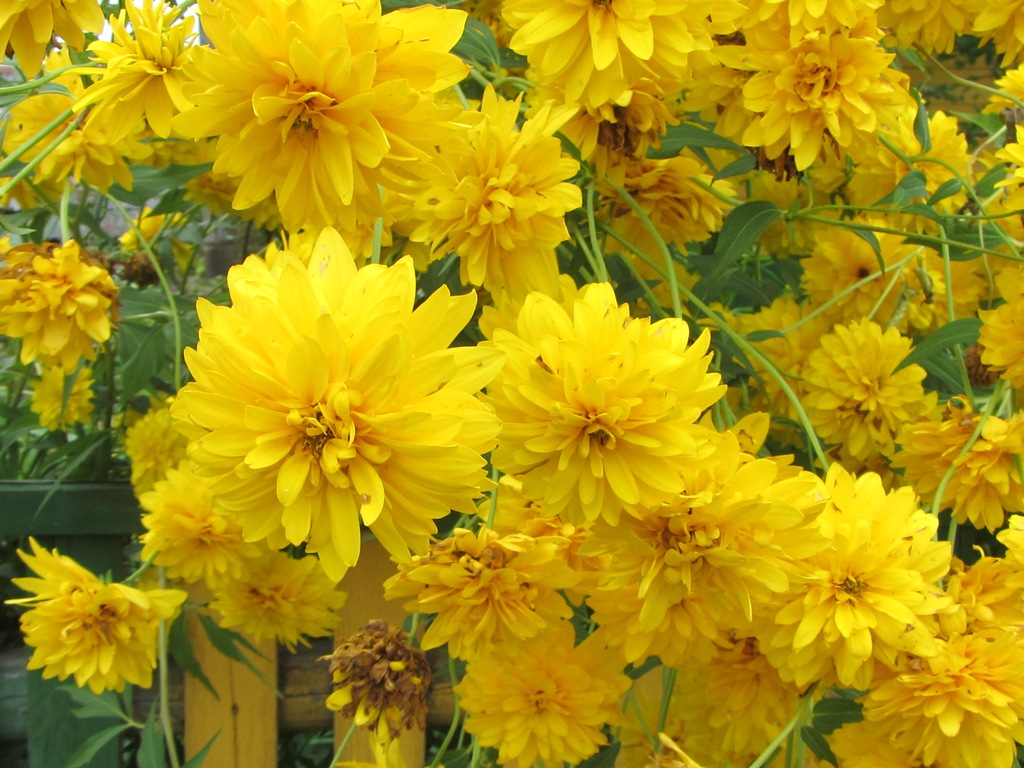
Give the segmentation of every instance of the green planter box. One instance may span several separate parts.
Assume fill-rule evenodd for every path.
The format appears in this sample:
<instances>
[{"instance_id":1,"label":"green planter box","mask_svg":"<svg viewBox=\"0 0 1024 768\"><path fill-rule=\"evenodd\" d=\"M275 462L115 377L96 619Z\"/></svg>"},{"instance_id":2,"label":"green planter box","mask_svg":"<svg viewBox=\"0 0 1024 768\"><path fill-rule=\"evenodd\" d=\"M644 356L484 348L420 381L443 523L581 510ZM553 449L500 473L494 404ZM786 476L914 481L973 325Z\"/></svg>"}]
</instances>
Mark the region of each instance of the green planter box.
<instances>
[{"instance_id":1,"label":"green planter box","mask_svg":"<svg viewBox=\"0 0 1024 768\"><path fill-rule=\"evenodd\" d=\"M29 481L0 481L0 537L35 537L43 547L58 550L99 574L110 572L115 579L123 576L124 550L132 535L141 531L141 513L129 483L63 483L55 488L52 483ZM27 721L29 768L62 768L89 736L118 723L117 719L78 719L73 715L71 698L60 688L73 683L42 679L40 671L28 673ZM91 768L120 768L122 750L115 739L88 762Z\"/></svg>"}]
</instances>

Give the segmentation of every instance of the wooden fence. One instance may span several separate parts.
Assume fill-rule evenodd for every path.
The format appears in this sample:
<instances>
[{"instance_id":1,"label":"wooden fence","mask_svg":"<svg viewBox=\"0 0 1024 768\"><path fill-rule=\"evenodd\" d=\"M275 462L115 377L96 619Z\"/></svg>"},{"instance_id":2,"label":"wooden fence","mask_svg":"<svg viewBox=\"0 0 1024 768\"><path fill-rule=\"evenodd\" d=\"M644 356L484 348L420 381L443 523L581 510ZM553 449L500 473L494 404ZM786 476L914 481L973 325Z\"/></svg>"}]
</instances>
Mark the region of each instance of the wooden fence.
<instances>
[{"instance_id":1,"label":"wooden fence","mask_svg":"<svg viewBox=\"0 0 1024 768\"><path fill-rule=\"evenodd\" d=\"M332 688L326 662L317 660L332 651L333 640L325 637L293 654L270 643L256 644L263 657L250 656L252 663L267 680L278 682L276 692L241 662L232 661L215 649L193 615L187 629L194 655L219 696L215 697L197 680L173 668L169 687L171 714L184 740L186 759L196 755L216 734L216 738L203 764L205 768L276 768L279 737L284 732L329 730L333 725L336 741L348 732L350 723L326 709L324 703ZM115 579L125 544L138 529L141 514L128 487L63 486L39 508L49 489L38 484L0 485L0 536L36 536L46 547L54 547L100 573L114 568ZM0 741L24 739L28 742L29 768L60 768L89 735L119 722L115 719L76 719L71 712L72 701L53 681L43 681L39 674L24 671L29 649L17 649L0 657ZM383 582L394 570L386 552L373 540L364 543L359 565L347 574L343 587L349 594L336 635L345 638L375 618L401 625L406 615L399 604L383 600ZM427 724L448 725L454 708L450 688L434 686ZM423 765L425 734L407 733L402 740L403 757L410 766ZM118 768L122 762L119 744L112 743L89 762L90 768ZM361 736L350 740L342 759L374 762L367 738ZM156 688L134 691L135 716L144 720Z\"/></svg>"}]
</instances>

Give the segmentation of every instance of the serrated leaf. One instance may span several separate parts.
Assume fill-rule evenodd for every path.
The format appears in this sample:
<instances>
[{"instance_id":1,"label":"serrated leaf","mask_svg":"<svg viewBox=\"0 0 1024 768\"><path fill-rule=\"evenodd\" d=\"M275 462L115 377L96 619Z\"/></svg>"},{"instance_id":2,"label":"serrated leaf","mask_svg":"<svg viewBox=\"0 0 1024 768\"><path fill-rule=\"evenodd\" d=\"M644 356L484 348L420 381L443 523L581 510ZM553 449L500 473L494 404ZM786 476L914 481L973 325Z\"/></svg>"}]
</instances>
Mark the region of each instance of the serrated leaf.
<instances>
[{"instance_id":1,"label":"serrated leaf","mask_svg":"<svg viewBox=\"0 0 1024 768\"><path fill-rule=\"evenodd\" d=\"M858 702L852 699L839 697L824 698L816 703L813 710L812 721L814 730L823 735L828 735L845 724L860 722L863 718L863 706Z\"/></svg>"},{"instance_id":2,"label":"serrated leaf","mask_svg":"<svg viewBox=\"0 0 1024 768\"><path fill-rule=\"evenodd\" d=\"M822 760L838 768L838 762L835 756L823 735L806 725L801 727L800 732L801 739L811 750L819 760Z\"/></svg>"},{"instance_id":3,"label":"serrated leaf","mask_svg":"<svg viewBox=\"0 0 1024 768\"><path fill-rule=\"evenodd\" d=\"M754 170L756 166L756 159L754 155L750 154L745 154L737 159L729 163L714 175L712 181L716 181L737 176L742 175Z\"/></svg>"},{"instance_id":4,"label":"serrated leaf","mask_svg":"<svg viewBox=\"0 0 1024 768\"><path fill-rule=\"evenodd\" d=\"M653 148L648 151L647 157L657 159L663 159L675 157L685 148L700 147L726 149L744 152L744 148L731 140L719 135L708 129L697 125L683 123L668 128L665 135L662 139L660 148Z\"/></svg>"},{"instance_id":5,"label":"serrated leaf","mask_svg":"<svg viewBox=\"0 0 1024 768\"><path fill-rule=\"evenodd\" d=\"M946 324L922 339L895 369L897 371L909 365L933 359L958 344L968 347L976 343L982 323L979 318L961 318Z\"/></svg>"},{"instance_id":6,"label":"serrated leaf","mask_svg":"<svg viewBox=\"0 0 1024 768\"><path fill-rule=\"evenodd\" d=\"M69 683L59 686L59 689L66 693L72 700L74 705L72 711L75 716L82 719L115 717L120 720L125 720L125 715L116 694L112 691L106 691L99 695L89 689L81 688L73 684Z\"/></svg>"},{"instance_id":7,"label":"serrated leaf","mask_svg":"<svg viewBox=\"0 0 1024 768\"><path fill-rule=\"evenodd\" d=\"M125 724L120 724L100 731L89 737L73 754L63 768L80 768L87 765L105 745L132 726Z\"/></svg>"},{"instance_id":8,"label":"serrated leaf","mask_svg":"<svg viewBox=\"0 0 1024 768\"><path fill-rule=\"evenodd\" d=\"M151 706L148 715L141 732L140 744L137 756L138 768L165 768L165 741L162 731L157 723L158 702L154 701Z\"/></svg>"},{"instance_id":9,"label":"serrated leaf","mask_svg":"<svg viewBox=\"0 0 1024 768\"><path fill-rule=\"evenodd\" d=\"M220 731L218 730L206 745L194 756L185 763L181 768L198 768L201 766L214 743L219 736Z\"/></svg>"},{"instance_id":10,"label":"serrated leaf","mask_svg":"<svg viewBox=\"0 0 1024 768\"><path fill-rule=\"evenodd\" d=\"M171 625L168 637L168 649L172 657L185 673L194 676L219 702L219 695L203 671L194 654L191 643L187 634L186 613L182 612Z\"/></svg>"}]
</instances>

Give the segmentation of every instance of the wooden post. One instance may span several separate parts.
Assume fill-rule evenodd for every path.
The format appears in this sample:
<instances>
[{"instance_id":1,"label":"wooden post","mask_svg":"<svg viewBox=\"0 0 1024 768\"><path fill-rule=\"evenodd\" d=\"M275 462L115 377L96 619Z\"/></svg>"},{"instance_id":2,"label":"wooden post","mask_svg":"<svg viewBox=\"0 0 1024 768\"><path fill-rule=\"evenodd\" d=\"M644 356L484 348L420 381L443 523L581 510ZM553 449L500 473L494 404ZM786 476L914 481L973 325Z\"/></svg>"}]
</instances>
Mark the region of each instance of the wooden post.
<instances>
[{"instance_id":1,"label":"wooden post","mask_svg":"<svg viewBox=\"0 0 1024 768\"><path fill-rule=\"evenodd\" d=\"M407 616L399 601L388 601L384 599L383 582L397 571L387 552L375 539L363 540L359 562L346 576L341 585L349 593L336 636L340 640L348 637L363 627L371 620L379 619L400 627ZM409 731L400 736L400 750L405 763L411 768L422 766L425 753L425 733L421 731ZM375 759L366 735L357 730L342 756L342 761L356 761L374 763ZM338 714L335 718L335 745L337 749L351 725L351 720Z\"/></svg>"},{"instance_id":2,"label":"wooden post","mask_svg":"<svg viewBox=\"0 0 1024 768\"><path fill-rule=\"evenodd\" d=\"M278 648L274 641L252 642L263 658L249 654L253 664L270 684L266 683L244 664L230 659L217 650L210 641L195 613L188 615L188 634L196 660L217 693L217 698L197 679L189 674L185 676L185 753L188 760L203 749L212 738L217 737L203 764L203 768L277 768L278 702L275 688L278 678Z\"/></svg>"}]
</instances>

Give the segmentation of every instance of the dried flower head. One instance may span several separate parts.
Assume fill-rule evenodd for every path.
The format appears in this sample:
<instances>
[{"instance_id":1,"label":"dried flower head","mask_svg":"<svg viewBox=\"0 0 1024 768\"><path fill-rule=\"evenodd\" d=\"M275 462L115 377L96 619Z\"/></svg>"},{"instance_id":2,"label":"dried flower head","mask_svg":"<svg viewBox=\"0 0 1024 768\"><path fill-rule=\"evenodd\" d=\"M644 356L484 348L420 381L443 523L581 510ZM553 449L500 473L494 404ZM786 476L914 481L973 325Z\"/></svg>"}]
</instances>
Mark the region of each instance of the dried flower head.
<instances>
[{"instance_id":1,"label":"dried flower head","mask_svg":"<svg viewBox=\"0 0 1024 768\"><path fill-rule=\"evenodd\" d=\"M388 741L404 730L425 728L427 708L427 694L432 678L431 670L424 652L408 644L406 632L381 620L374 620L339 645L330 658L330 673L336 689L327 699L327 707L353 719L358 725L367 725L383 741Z\"/></svg>"}]
</instances>

